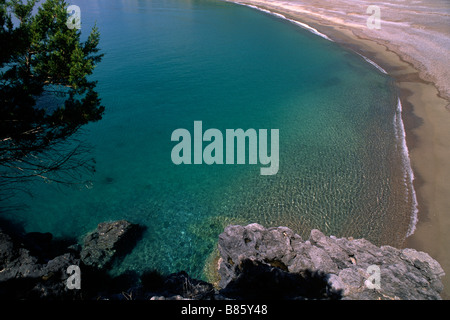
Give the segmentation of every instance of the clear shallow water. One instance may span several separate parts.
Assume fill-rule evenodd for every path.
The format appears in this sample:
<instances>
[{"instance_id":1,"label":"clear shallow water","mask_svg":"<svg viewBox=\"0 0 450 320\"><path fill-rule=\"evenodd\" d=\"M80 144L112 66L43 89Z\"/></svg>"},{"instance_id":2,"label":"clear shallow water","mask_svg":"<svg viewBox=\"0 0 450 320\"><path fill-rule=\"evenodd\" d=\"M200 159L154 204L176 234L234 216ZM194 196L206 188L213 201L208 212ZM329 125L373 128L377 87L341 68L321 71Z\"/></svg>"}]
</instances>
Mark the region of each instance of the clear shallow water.
<instances>
[{"instance_id":1,"label":"clear shallow water","mask_svg":"<svg viewBox=\"0 0 450 320\"><path fill-rule=\"evenodd\" d=\"M205 278L204 265L214 250L218 236L228 224L257 222L267 227L285 225L306 237L313 227L337 236L364 237L379 244L398 244L408 232L411 210L411 190L404 175L402 144L398 138L397 95L391 79L358 56L287 21L242 6L210 0L100 1L74 1L70 3L80 5L82 12L83 30L89 30L96 21L101 33L101 48L106 55L94 73L106 112L103 120L85 128L82 138L92 146L92 155L96 161L96 173L80 188L63 188L42 184L31 187L34 197L15 200L29 205L26 209L10 214L13 219L23 222L27 231L50 232L59 237L72 236L81 237L103 221L125 219L148 227L143 238L132 252L111 272L117 274L126 270L157 269L166 273L185 270L194 277ZM203 120L203 128L232 129L280 129L280 170L276 176L260 176L260 165L174 165L171 161L171 133L178 128L186 128L192 132L194 120Z\"/></svg>"}]
</instances>

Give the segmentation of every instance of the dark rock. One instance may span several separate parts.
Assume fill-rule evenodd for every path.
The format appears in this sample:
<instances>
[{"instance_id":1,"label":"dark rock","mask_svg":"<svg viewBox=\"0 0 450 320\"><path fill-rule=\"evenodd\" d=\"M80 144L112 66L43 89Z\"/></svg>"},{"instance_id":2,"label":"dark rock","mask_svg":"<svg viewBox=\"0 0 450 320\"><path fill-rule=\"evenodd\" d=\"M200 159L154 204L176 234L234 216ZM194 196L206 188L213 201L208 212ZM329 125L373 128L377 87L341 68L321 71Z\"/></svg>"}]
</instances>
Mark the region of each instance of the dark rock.
<instances>
[{"instance_id":1,"label":"dark rock","mask_svg":"<svg viewBox=\"0 0 450 320\"><path fill-rule=\"evenodd\" d=\"M81 259L84 265L94 267L99 269L103 269L109 266L113 261L115 259L129 252L140 236L143 230L137 225L124 220L119 220L119 221L100 223L95 230L84 238L83 245L81 252Z\"/></svg>"},{"instance_id":2,"label":"dark rock","mask_svg":"<svg viewBox=\"0 0 450 320\"><path fill-rule=\"evenodd\" d=\"M160 292L164 287L164 276L156 270L150 270L143 273L140 278L141 283L145 290L152 292Z\"/></svg>"},{"instance_id":3,"label":"dark rock","mask_svg":"<svg viewBox=\"0 0 450 320\"><path fill-rule=\"evenodd\" d=\"M49 234L13 235L0 230L0 299L82 299L136 300L161 299L174 300L185 299L206 300L239 299L400 299L441 299L439 293L444 289L440 278L445 274L440 265L426 253L410 249L398 249L388 246L378 247L366 240L330 237L317 230L312 230L308 240L304 240L290 229L283 227L267 229L255 223L245 226L228 226L219 237L219 261L220 291L210 283L190 278L184 271L164 276L153 270L140 276L132 270L112 279L105 268L118 258L129 252L142 234L143 228L123 220L99 224L96 230L86 236L82 247L66 241L57 241ZM66 285L68 279L67 268L72 265L80 266L82 274L82 290L69 290ZM380 271L380 289L369 289L369 269L376 265Z\"/></svg>"},{"instance_id":4,"label":"dark rock","mask_svg":"<svg viewBox=\"0 0 450 320\"><path fill-rule=\"evenodd\" d=\"M267 229L257 224L251 224L247 226L228 226L219 237L220 262L219 266L220 286L224 295L229 294L237 298L239 289L251 296L267 289L260 287L264 283L271 283L272 291L280 289L278 294L290 299L305 298L333 298L352 299L441 299L439 294L443 288L440 278L445 274L440 265L426 253L410 249L398 249L387 246L378 247L364 239L352 239L329 237L317 230L312 230L309 240L304 241L288 228L282 227ZM369 289L370 266L377 266L380 270L380 289ZM326 280L326 285L319 285L318 290L306 293L299 288L305 285L311 285L311 274L321 274L313 279ZM305 271L310 275L305 279ZM297 276L288 275L286 271ZM275 283L279 285L275 290ZM259 290L252 291L259 286Z\"/></svg>"},{"instance_id":5,"label":"dark rock","mask_svg":"<svg viewBox=\"0 0 450 320\"><path fill-rule=\"evenodd\" d=\"M174 296L180 296L186 299L202 300L206 300L213 299L215 292L213 285L207 282L190 278L186 272L182 271L180 272L168 275L166 278L163 285L164 290L162 294L169 297Z\"/></svg>"},{"instance_id":6,"label":"dark rock","mask_svg":"<svg viewBox=\"0 0 450 320\"><path fill-rule=\"evenodd\" d=\"M50 260L35 255L36 247L28 248L25 243L16 239L27 239L23 237L16 236L12 237L0 230L0 297L6 299L61 299L72 298L77 294L73 291L70 291L66 286L66 282L69 276L66 272L67 268L71 265L79 265L79 259L75 253L71 251ZM45 241L50 247L49 235L45 235Z\"/></svg>"},{"instance_id":7,"label":"dark rock","mask_svg":"<svg viewBox=\"0 0 450 320\"><path fill-rule=\"evenodd\" d=\"M127 273L115 278L111 278L104 269L115 259L122 256L131 250L143 230L140 226L122 220L99 224L95 231L86 236L83 247L79 245L73 240L66 240L54 239L50 233L39 233L35 232L26 234L19 228L10 229L8 234L0 229L0 298L13 299L79 299L82 295L86 298L97 297L99 293L109 289L113 292L125 290L136 283L140 279L136 274ZM82 290L72 290L67 287L67 281L70 275L67 271L71 265L79 266L82 274Z\"/></svg>"},{"instance_id":8,"label":"dark rock","mask_svg":"<svg viewBox=\"0 0 450 320\"><path fill-rule=\"evenodd\" d=\"M5 269L3 268L11 262L11 261L15 259L16 251L14 248L14 245L12 240L11 237L0 229L0 268Z\"/></svg>"},{"instance_id":9,"label":"dark rock","mask_svg":"<svg viewBox=\"0 0 450 320\"><path fill-rule=\"evenodd\" d=\"M300 273L291 273L279 268L256 260L245 259L241 262L237 271L236 278L230 281L226 287L219 293L228 298L243 300L255 300L259 299L274 300L299 299L340 299L342 293L338 290L334 290L328 282L328 276L321 272L313 272L306 270Z\"/></svg>"},{"instance_id":10,"label":"dark rock","mask_svg":"<svg viewBox=\"0 0 450 320\"><path fill-rule=\"evenodd\" d=\"M127 287L125 286L114 288L110 286L108 290L101 293L96 299L107 300L216 300L219 296L213 285L207 282L189 277L187 273L183 271L167 275L163 275L153 269L152 271L144 272L140 278L142 283ZM116 280L112 278L112 283Z\"/></svg>"}]
</instances>

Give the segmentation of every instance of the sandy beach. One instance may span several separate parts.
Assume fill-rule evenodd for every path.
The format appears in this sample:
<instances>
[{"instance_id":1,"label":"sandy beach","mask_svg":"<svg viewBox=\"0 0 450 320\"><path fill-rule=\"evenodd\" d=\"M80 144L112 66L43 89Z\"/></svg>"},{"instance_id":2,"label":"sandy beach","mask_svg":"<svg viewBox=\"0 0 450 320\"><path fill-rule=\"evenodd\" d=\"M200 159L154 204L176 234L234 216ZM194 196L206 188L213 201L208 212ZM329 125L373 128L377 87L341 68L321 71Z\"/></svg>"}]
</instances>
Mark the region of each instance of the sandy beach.
<instances>
[{"instance_id":1,"label":"sandy beach","mask_svg":"<svg viewBox=\"0 0 450 320\"><path fill-rule=\"evenodd\" d=\"M403 109L403 118L406 134L406 140L415 177L414 184L418 202L418 220L414 233L405 240L404 246L427 252L440 263L445 271L443 298L450 299L450 205L450 67L450 4L445 0L418 0L414 1L396 0L375 2L364 0L293 0L289 1L267 0L242 0L233 2L255 6L272 12L281 14L290 19L305 23L344 47L349 48L367 57L383 68L396 80ZM380 8L380 29L372 29L367 26L367 19L373 14L367 10L372 4Z\"/></svg>"}]
</instances>

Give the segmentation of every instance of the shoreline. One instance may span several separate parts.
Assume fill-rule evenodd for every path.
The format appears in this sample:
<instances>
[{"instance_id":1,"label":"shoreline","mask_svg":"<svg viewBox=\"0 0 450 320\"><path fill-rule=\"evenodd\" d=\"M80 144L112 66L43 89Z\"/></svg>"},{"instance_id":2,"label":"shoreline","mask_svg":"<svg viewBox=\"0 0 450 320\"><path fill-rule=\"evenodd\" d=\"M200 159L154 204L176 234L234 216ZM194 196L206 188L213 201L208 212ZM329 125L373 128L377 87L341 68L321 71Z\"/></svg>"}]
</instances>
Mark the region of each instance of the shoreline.
<instances>
[{"instance_id":1,"label":"shoreline","mask_svg":"<svg viewBox=\"0 0 450 320\"><path fill-rule=\"evenodd\" d=\"M287 2L260 0L225 1L256 8L262 11L284 17L291 22L300 21L299 26L308 29L300 24L305 24L319 33L309 30L317 35L323 34L332 41L343 47L351 50L360 55L369 63L373 64L380 72L385 71L395 80L403 110L402 115L409 157L414 177L413 184L417 199L417 221L413 233L407 236L403 246L427 252L441 264L447 275L443 277L444 289L442 295L444 299L450 299L450 254L447 247L450 242L450 235L446 231L450 225L450 218L447 212L450 208L450 165L450 101L450 92L437 84L421 62L401 52L396 45L382 38L369 35L356 28L354 23L342 23L334 17L324 15L322 10L318 10L321 14L313 14L306 10L293 11L297 2ZM320 1L312 1L315 9L322 9Z\"/></svg>"},{"instance_id":2,"label":"shoreline","mask_svg":"<svg viewBox=\"0 0 450 320\"><path fill-rule=\"evenodd\" d=\"M418 206L416 192L414 186L414 174L411 163L408 146L406 140L406 134L403 119L403 109L400 96L397 96L396 112L393 119L395 130L395 134L402 150L402 169L404 182L406 186L408 197L412 203L412 209L409 215L410 221L406 234L402 234L398 237L405 239L414 234L418 220ZM295 24L303 29L332 42L336 42L334 40L307 24L289 18L282 14L261 8L257 6L233 2L243 6L249 7L276 17ZM354 49L350 49L351 52L356 54L374 67L380 72L386 75L390 76L388 72L376 63L364 55ZM405 240L398 242L390 242L386 240L388 244L395 246L403 246ZM386 232L384 237L388 238L389 233ZM338 41L337 45L341 45ZM398 90L397 85L395 86Z\"/></svg>"}]
</instances>

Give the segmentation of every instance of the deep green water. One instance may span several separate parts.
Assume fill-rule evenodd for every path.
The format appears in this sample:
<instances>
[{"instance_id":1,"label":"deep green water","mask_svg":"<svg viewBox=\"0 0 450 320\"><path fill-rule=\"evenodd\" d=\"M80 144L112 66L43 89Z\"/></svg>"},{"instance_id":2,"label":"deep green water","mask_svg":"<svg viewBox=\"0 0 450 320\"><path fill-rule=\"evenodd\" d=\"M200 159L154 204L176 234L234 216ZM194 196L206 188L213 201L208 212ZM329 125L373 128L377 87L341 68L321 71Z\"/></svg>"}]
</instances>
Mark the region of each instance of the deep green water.
<instances>
[{"instance_id":1,"label":"deep green water","mask_svg":"<svg viewBox=\"0 0 450 320\"><path fill-rule=\"evenodd\" d=\"M257 222L267 227L285 225L306 237L313 227L336 236L364 237L379 244L392 244L405 236L410 222L411 206L394 119L397 103L396 91L391 79L358 56L289 22L249 8L213 0L94 1L70 1L81 7L83 31L87 32L96 22L101 32L101 49L106 55L94 73L106 112L103 120L85 127L80 138L90 145L96 162L96 174L86 177L86 183L76 188L57 187L42 183L31 186L33 197L20 196L14 200L28 207L6 215L23 223L27 231L51 232L58 237L81 237L101 222L120 218L145 225L147 229L137 247L112 272L116 274L125 270L141 271L155 268L166 273L185 270L194 277L202 277L205 263L214 250L218 236L227 224ZM192 132L194 120L202 120L204 128L231 129L280 129L280 169L276 176L260 176L260 165L174 165L171 160L171 133L178 128L186 128Z\"/></svg>"}]
</instances>

